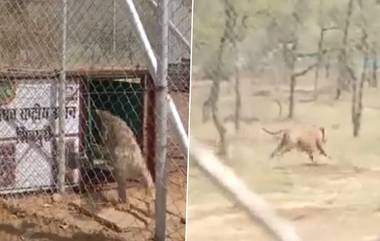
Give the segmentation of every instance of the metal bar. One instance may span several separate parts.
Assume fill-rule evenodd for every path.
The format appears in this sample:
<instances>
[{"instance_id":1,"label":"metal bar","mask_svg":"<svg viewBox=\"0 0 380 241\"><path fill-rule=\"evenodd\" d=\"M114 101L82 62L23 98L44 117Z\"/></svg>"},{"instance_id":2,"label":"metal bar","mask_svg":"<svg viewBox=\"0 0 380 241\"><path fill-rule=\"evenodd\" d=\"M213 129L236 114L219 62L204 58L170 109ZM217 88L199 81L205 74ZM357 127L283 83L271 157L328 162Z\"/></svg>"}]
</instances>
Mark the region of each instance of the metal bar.
<instances>
[{"instance_id":1,"label":"metal bar","mask_svg":"<svg viewBox=\"0 0 380 241\"><path fill-rule=\"evenodd\" d=\"M134 27L141 44L144 48L145 56L147 60L150 73L157 89L156 96L155 110L156 112L156 123L155 128L158 132L156 135L155 151L156 183L156 199L155 204L156 208L155 217L156 222L155 233L155 241L165 241L166 225L166 164L167 142L167 104L166 99L168 95L167 84L168 50L168 27L169 23L168 10L168 0L161 0L159 7L159 12L161 13L160 20L162 30L161 35L162 39L160 53L160 61L158 61L143 26L135 6L133 0L126 0L128 12L128 16ZM181 126L184 130L182 123L176 121L175 125ZM186 146L187 142L182 143L182 145ZM176 115L174 111L173 116Z\"/></svg>"},{"instance_id":2,"label":"metal bar","mask_svg":"<svg viewBox=\"0 0 380 241\"><path fill-rule=\"evenodd\" d=\"M135 6L133 0L126 0L128 12L127 16L128 16L130 21L132 22L135 27L136 33L137 31L138 38L140 41L145 50L144 52L148 60L148 64L150 72L156 83L157 79L157 59L155 55L154 51L150 43L141 21L139 15Z\"/></svg>"},{"instance_id":3,"label":"metal bar","mask_svg":"<svg viewBox=\"0 0 380 241\"><path fill-rule=\"evenodd\" d=\"M170 29L174 34L180 42L182 42L186 48L186 49L190 54L191 49L190 45L186 38L185 37L178 29L172 21L170 21Z\"/></svg>"},{"instance_id":4,"label":"metal bar","mask_svg":"<svg viewBox=\"0 0 380 241\"><path fill-rule=\"evenodd\" d=\"M210 178L227 193L240 205L244 208L247 213L277 240L282 241L301 241L294 228L285 220L278 216L275 212L267 203L267 202L258 195L249 189L235 174L232 169L222 164L213 153L200 145L196 140L192 139L191 144L190 155L192 159L207 175Z\"/></svg>"},{"instance_id":5,"label":"metal bar","mask_svg":"<svg viewBox=\"0 0 380 241\"><path fill-rule=\"evenodd\" d=\"M178 111L173 100L170 95L167 95L169 108L169 117L170 121L175 128L175 133L178 140L179 140L182 152L186 154L188 153L189 143L188 137L185 129L183 125ZM185 164L187 164L187 162L185 159Z\"/></svg>"},{"instance_id":6,"label":"metal bar","mask_svg":"<svg viewBox=\"0 0 380 241\"><path fill-rule=\"evenodd\" d=\"M59 132L58 143L58 187L60 192L65 192L65 175L66 171L65 150L65 111L66 75L66 51L67 29L67 0L63 0L63 19L62 26L63 24L62 33L62 66L61 75L58 88L58 95L59 115L59 119L58 128Z\"/></svg>"},{"instance_id":7,"label":"metal bar","mask_svg":"<svg viewBox=\"0 0 380 241\"><path fill-rule=\"evenodd\" d=\"M179 30L174 23L170 20L169 21L169 28L174 35L179 41L183 43L183 44L186 48L186 49L190 54L191 49L189 41L186 38ZM153 7L158 8L158 4L153 0L150 0L148 1Z\"/></svg>"},{"instance_id":8,"label":"metal bar","mask_svg":"<svg viewBox=\"0 0 380 241\"><path fill-rule=\"evenodd\" d=\"M166 166L167 162L166 158L167 156L167 116L168 118L167 101L168 90L167 86L168 64L168 25L169 21L168 10L168 0L161 0L159 6L160 20L159 23L160 35L159 56L156 86L156 104L155 108L156 114L156 129L157 131L155 147L156 185L155 212L155 241L165 241L166 227L166 207L167 197L166 193L167 185L167 170Z\"/></svg>"},{"instance_id":9,"label":"metal bar","mask_svg":"<svg viewBox=\"0 0 380 241\"><path fill-rule=\"evenodd\" d=\"M154 53L154 51L150 43L141 21L138 13L134 4L133 0L126 0L129 12L128 15L134 26L140 40L145 50L145 55L148 61L149 69L153 79L156 86L160 86L157 76L157 59ZM183 146L187 146L188 138L180 138L181 144ZM184 129L182 122L177 122L177 121L173 124L180 129ZM169 110L172 116L176 116L176 108L171 107ZM183 136L182 130L178 135ZM171 106L176 106L173 102ZM158 6L156 2L154 6ZM169 40L165 40L166 42Z\"/></svg>"},{"instance_id":10,"label":"metal bar","mask_svg":"<svg viewBox=\"0 0 380 241\"><path fill-rule=\"evenodd\" d=\"M144 119L145 123L144 131L145 132L146 147L145 151L148 165L148 167L152 175L154 181L156 180L155 171L155 161L154 163L155 155L155 148L156 130L155 123L156 125L155 118L156 118L155 113L155 92L153 88L153 81L150 75L147 74L144 78L145 78L145 84L144 88L147 90L145 94L146 95L145 102L146 105L144 109L146 110L145 117Z\"/></svg>"}]
</instances>

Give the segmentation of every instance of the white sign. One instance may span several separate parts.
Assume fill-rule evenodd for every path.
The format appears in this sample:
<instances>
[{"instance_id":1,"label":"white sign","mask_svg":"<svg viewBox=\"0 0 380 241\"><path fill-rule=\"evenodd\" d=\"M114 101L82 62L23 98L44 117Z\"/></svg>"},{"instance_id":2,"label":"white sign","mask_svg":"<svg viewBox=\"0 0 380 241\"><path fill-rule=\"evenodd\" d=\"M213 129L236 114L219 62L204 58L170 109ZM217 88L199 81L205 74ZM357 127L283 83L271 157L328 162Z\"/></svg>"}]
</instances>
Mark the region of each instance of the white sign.
<instances>
[{"instance_id":1,"label":"white sign","mask_svg":"<svg viewBox=\"0 0 380 241\"><path fill-rule=\"evenodd\" d=\"M4 80L0 88L6 94L1 94L3 103L0 103L0 192L16 192L25 190L46 188L55 185L55 176L58 171L58 166L56 156L56 145L58 138L58 118L60 111L58 107L58 81L55 79L50 79L34 80L24 79L14 81ZM66 142L73 142L75 151L79 150L79 128L80 120L79 116L80 110L80 93L78 81L69 81L66 85L65 124L65 137ZM4 82L10 83L7 91Z\"/></svg>"}]
</instances>

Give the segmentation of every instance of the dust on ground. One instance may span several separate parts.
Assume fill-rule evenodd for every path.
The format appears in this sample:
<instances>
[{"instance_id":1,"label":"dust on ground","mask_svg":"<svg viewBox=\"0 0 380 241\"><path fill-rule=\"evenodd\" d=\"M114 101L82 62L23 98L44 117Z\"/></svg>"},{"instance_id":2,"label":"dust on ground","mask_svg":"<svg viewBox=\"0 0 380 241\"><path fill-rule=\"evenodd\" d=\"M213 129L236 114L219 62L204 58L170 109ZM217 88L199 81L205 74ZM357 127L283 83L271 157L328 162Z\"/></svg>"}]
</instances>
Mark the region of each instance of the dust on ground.
<instances>
[{"instance_id":1,"label":"dust on ground","mask_svg":"<svg viewBox=\"0 0 380 241\"><path fill-rule=\"evenodd\" d=\"M229 85L223 83L220 104L221 116L226 119L227 136L229 144L229 158L223 162L233 168L248 186L263 196L280 214L291 222L304 240L319 241L374 241L380 234L380 130L379 125L380 117L379 90L366 90L364 97L364 106L361 133L359 138L352 138L351 109L350 95L346 94L340 102L333 101L333 88L324 88L318 101L305 101L313 95L309 86L298 85L296 93L295 120L278 119L279 108L273 97L267 94L273 92L273 87L247 81L242 81L243 103L242 113L245 120L252 120L243 122L239 131L235 132L233 124L227 118L234 110L234 96ZM189 169L189 179L187 240L218 240L273 240L223 193L216 188L195 166L191 165ZM262 127L275 130L290 126L314 124L324 126L327 131L326 150L333 160L317 157L318 165L310 165L307 155L293 151L280 158L269 159L269 154L277 144L276 140L262 131ZM191 134L215 150L217 143L217 134L211 122L201 123L201 104L208 95L209 83L192 81ZM283 101L282 118L287 114L287 87L283 86L275 98Z\"/></svg>"},{"instance_id":2,"label":"dust on ground","mask_svg":"<svg viewBox=\"0 0 380 241\"><path fill-rule=\"evenodd\" d=\"M99 241L108 240L113 241L136 240L152 240L154 236L154 213L149 212L148 202L153 208L153 200L147 200L142 187L135 186L128 189L128 193L131 209L126 209L121 206L115 206L112 201L117 195L114 189L102 191L104 198L95 200L93 195L89 196L68 193L64 195L48 194L28 194L16 196L8 196L0 201L0 240L9 241L17 240L56 241ZM178 172L170 172L168 180L167 239L175 241L184 239L185 224L184 220L185 210L185 186L186 176Z\"/></svg>"}]
</instances>

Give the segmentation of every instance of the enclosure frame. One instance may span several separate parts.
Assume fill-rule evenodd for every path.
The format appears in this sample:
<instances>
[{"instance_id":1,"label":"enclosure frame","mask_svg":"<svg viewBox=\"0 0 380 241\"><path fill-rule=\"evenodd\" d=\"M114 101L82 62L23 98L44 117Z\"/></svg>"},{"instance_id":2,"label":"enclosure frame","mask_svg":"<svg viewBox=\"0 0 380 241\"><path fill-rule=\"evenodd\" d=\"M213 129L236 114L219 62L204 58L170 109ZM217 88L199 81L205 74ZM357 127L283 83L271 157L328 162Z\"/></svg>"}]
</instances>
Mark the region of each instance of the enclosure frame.
<instances>
[{"instance_id":1,"label":"enclosure frame","mask_svg":"<svg viewBox=\"0 0 380 241\"><path fill-rule=\"evenodd\" d=\"M66 80L73 80L77 82L79 86L79 153L85 153L86 146L85 144L88 128L86 124L88 116L87 115L89 104L85 103L84 96L90 93L89 92L86 85L95 79L102 79L102 81L113 81L116 79L121 79L136 78L140 80L140 84L143 92L143 106L141 106L142 110L140 113L141 127L142 135L137 140L144 154L145 160L152 175L154 180L155 176L155 160L154 162L155 151L154 147L155 143L155 98L156 98L153 84L153 80L150 75L149 71L142 69L79 69L77 70L71 70L66 72ZM28 80L26 81L46 80L59 81L60 73L59 71L41 71L23 70L9 69L7 70L0 71L0 81ZM56 189L55 186L43 188L52 190ZM59 165L59 161L57 157L55 165ZM66 182L65 187L69 185ZM18 191L23 193L23 190ZM33 191L32 189L27 191ZM8 191L4 193L9 193Z\"/></svg>"}]
</instances>

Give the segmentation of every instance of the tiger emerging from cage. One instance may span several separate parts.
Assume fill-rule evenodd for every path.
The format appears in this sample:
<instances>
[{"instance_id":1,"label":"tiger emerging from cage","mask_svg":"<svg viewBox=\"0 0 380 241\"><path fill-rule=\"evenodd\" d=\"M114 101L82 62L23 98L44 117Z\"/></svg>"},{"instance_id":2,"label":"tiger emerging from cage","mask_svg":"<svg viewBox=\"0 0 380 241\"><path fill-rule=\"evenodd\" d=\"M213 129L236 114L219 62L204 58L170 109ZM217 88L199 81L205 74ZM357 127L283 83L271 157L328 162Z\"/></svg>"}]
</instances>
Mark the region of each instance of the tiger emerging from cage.
<instances>
[{"instance_id":1,"label":"tiger emerging from cage","mask_svg":"<svg viewBox=\"0 0 380 241\"><path fill-rule=\"evenodd\" d=\"M108 152L110 157L108 161L110 166L113 168L113 174L118 186L117 189L119 200L129 208L130 204L127 198L127 194L126 187L128 178L135 178L142 175L145 183L147 197L153 197L154 193L154 184L153 179L145 161L145 159L132 131L127 124L120 118L111 114L110 112L97 109L96 113L100 120L100 128L102 143Z\"/></svg>"}]
</instances>

